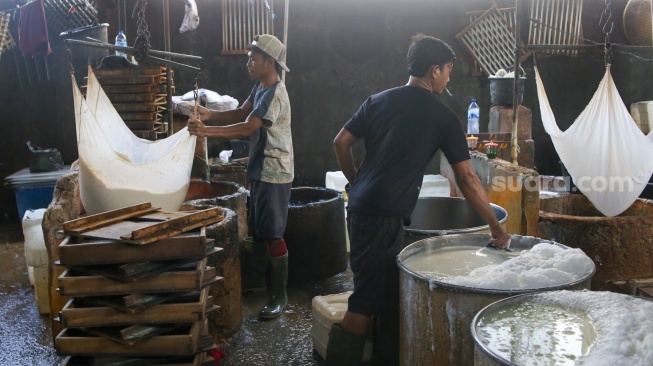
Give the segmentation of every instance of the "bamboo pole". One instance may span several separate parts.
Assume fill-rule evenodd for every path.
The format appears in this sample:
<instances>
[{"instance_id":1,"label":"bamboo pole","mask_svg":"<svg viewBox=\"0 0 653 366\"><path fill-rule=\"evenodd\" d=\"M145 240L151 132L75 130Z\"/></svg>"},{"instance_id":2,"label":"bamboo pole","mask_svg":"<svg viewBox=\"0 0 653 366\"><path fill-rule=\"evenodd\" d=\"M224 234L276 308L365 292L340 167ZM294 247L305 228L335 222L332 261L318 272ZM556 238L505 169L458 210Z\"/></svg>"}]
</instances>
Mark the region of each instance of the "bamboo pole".
<instances>
[{"instance_id":1,"label":"bamboo pole","mask_svg":"<svg viewBox=\"0 0 653 366\"><path fill-rule=\"evenodd\" d=\"M518 93L520 80L520 76L519 71L521 70L520 63L521 50L519 44L521 16L521 0L516 0L515 19L515 55L514 72L513 95L513 114L511 142L511 161L513 165L518 165L518 125L519 97Z\"/></svg>"}]
</instances>

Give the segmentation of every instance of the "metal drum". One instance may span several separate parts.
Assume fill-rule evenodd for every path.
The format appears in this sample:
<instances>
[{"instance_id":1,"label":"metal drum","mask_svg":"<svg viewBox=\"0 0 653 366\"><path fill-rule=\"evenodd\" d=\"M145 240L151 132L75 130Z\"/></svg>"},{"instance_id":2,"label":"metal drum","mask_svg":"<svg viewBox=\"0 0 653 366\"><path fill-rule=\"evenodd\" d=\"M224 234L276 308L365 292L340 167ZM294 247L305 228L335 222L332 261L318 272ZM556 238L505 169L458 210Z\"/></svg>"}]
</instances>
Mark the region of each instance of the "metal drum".
<instances>
[{"instance_id":1,"label":"metal drum","mask_svg":"<svg viewBox=\"0 0 653 366\"><path fill-rule=\"evenodd\" d=\"M405 261L414 256L426 256L444 248L469 247L484 248L491 236L487 234L464 234L427 238L409 245L399 254L397 259L400 270L400 359L402 365L472 365L474 346L470 331L473 316L484 307L498 300L511 296L526 293L564 289L576 290L589 288L594 269L593 263L588 258L587 262L590 268L579 280L556 286L512 290L475 288L451 284L446 282L430 279L406 266ZM515 251L533 248L537 244L542 242L555 245L566 250L570 248L561 244L532 237L512 235L511 249Z\"/></svg>"},{"instance_id":2,"label":"metal drum","mask_svg":"<svg viewBox=\"0 0 653 366\"><path fill-rule=\"evenodd\" d=\"M645 340L653 324L650 314L653 310L653 300L609 292L571 291L555 291L515 296L494 302L481 310L472 320L471 331L475 345L474 354L474 366L561 365L648 365L653 364L653 356L650 352L650 343Z\"/></svg>"},{"instance_id":3,"label":"metal drum","mask_svg":"<svg viewBox=\"0 0 653 366\"><path fill-rule=\"evenodd\" d=\"M490 227L463 197L423 197L418 199L416 206L411 217L411 224L405 227L405 243L408 244L432 236L439 236L452 234L475 233L490 233ZM508 216L507 210L495 204L490 204L500 224L504 226Z\"/></svg>"}]
</instances>

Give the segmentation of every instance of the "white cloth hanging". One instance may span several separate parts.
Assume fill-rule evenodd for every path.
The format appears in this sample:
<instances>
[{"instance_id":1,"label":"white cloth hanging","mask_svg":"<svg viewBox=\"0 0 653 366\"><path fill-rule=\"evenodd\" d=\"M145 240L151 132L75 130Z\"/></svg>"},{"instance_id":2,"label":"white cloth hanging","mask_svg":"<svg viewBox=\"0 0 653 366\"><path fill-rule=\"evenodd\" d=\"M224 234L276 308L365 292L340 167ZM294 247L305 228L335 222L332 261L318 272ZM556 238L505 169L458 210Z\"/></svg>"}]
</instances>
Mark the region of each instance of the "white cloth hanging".
<instances>
[{"instance_id":1,"label":"white cloth hanging","mask_svg":"<svg viewBox=\"0 0 653 366\"><path fill-rule=\"evenodd\" d=\"M551 137L559 156L579 190L587 197L600 212L607 216L617 216L632 205L646 186L653 172L653 132L646 136L637 126L624 104L614 83L608 66L604 77L589 104L568 129L564 132L559 129L552 111L537 67L535 69L538 95L542 120L546 131Z\"/></svg>"},{"instance_id":2,"label":"white cloth hanging","mask_svg":"<svg viewBox=\"0 0 653 366\"><path fill-rule=\"evenodd\" d=\"M198 27L200 19L198 13L197 6L195 0L185 0L185 14L183 19L182 24L179 30L180 33L185 33L185 32L194 30Z\"/></svg>"},{"instance_id":3,"label":"white cloth hanging","mask_svg":"<svg viewBox=\"0 0 653 366\"><path fill-rule=\"evenodd\" d=\"M159 207L167 211L177 211L183 202L189 185L195 147L196 137L190 135L185 127L172 136L158 141L151 141L137 138L125 124L102 89L92 70L89 67L86 98L83 97L72 74L73 90L77 131L77 139L80 168L79 176L80 196L87 214L94 214L150 201L154 207Z\"/></svg>"}]
</instances>

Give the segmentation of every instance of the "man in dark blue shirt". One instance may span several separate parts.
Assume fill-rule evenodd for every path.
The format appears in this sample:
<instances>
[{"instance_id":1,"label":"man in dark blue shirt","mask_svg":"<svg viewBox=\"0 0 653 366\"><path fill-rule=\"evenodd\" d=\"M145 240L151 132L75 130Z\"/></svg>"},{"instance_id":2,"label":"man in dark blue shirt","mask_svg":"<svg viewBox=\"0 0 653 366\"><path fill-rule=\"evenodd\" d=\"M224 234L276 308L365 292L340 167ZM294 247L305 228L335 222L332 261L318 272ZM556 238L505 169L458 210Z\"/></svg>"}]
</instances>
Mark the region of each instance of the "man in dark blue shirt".
<instances>
[{"instance_id":1,"label":"man in dark blue shirt","mask_svg":"<svg viewBox=\"0 0 653 366\"><path fill-rule=\"evenodd\" d=\"M348 210L350 242L350 262L354 277L354 290L349 299L348 309L341 324L334 324L331 330L326 361L327 365L355 365L360 363L367 330L372 316L375 320L373 365L399 365L399 271L395 259L404 246L403 226L409 223L412 212L417 202L420 187L427 165L438 150L442 150L452 167L458 186L469 203L490 224L493 244L502 249L508 245L510 237L500 225L490 205L484 189L471 164L464 131L457 115L434 95L442 92L448 83L455 56L450 46L438 39L420 34L414 37L407 56L409 80L406 85L390 89L369 97L338 134L334 141L337 160L350 186ZM357 171L352 156L352 146L363 138L365 146L365 159Z\"/></svg>"}]
</instances>

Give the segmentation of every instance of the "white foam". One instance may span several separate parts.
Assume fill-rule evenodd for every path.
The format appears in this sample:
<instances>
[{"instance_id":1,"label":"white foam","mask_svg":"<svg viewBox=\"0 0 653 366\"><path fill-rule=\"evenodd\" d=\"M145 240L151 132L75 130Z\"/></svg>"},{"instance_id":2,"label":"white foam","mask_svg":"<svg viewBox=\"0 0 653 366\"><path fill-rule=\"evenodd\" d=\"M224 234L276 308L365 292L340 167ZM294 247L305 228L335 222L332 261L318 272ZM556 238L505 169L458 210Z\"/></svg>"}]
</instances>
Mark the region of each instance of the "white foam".
<instances>
[{"instance_id":1,"label":"white foam","mask_svg":"<svg viewBox=\"0 0 653 366\"><path fill-rule=\"evenodd\" d=\"M499 264L485 266L474 269L466 276L448 277L445 282L456 285L477 288L501 290L524 289L534 289L559 286L577 281L589 275L594 270L594 265L590 258L579 249L564 248L559 246L547 243L538 243L531 250L518 253L513 257Z\"/></svg>"}]
</instances>

